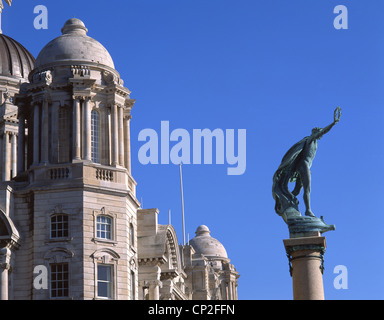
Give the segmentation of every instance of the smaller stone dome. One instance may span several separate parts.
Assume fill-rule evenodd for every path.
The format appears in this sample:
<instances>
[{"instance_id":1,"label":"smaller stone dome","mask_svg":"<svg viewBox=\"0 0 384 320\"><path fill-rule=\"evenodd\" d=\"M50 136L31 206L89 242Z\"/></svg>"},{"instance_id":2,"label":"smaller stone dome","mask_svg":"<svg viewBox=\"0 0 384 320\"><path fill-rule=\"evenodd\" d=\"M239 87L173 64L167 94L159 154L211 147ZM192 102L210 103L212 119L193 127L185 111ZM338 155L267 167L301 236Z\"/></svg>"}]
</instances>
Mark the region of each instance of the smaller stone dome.
<instances>
[{"instance_id":1,"label":"smaller stone dome","mask_svg":"<svg viewBox=\"0 0 384 320\"><path fill-rule=\"evenodd\" d=\"M35 59L29 51L17 41L3 34L0 34L0 76L12 77L20 79L21 78L27 81L29 73L30 73L34 66Z\"/></svg>"},{"instance_id":2,"label":"smaller stone dome","mask_svg":"<svg viewBox=\"0 0 384 320\"><path fill-rule=\"evenodd\" d=\"M114 63L109 53L103 45L96 40L88 36L87 35L88 30L82 21L75 18L67 20L61 30L62 35L52 40L42 49L37 58L35 64L35 68L57 63L69 63L67 64L77 63L81 64L86 63L93 63L106 66L110 68L114 69Z\"/></svg>"},{"instance_id":3,"label":"smaller stone dome","mask_svg":"<svg viewBox=\"0 0 384 320\"><path fill-rule=\"evenodd\" d=\"M197 228L196 232L196 236L190 240L189 244L193 247L196 253L201 254L209 258L221 258L226 259L228 258L227 253L223 245L215 238L211 237L209 227L202 225Z\"/></svg>"}]
</instances>

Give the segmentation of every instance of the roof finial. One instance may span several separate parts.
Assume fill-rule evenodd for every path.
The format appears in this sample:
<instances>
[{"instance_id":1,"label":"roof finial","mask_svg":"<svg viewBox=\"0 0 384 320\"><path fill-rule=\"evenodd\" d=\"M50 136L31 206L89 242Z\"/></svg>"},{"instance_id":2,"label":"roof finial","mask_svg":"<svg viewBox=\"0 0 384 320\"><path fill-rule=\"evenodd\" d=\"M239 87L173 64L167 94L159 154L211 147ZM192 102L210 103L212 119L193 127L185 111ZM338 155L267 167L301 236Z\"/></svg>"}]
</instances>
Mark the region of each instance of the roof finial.
<instances>
[{"instance_id":1,"label":"roof finial","mask_svg":"<svg viewBox=\"0 0 384 320\"><path fill-rule=\"evenodd\" d=\"M4 6L2 2L2 0L0 0L0 34L2 34L1 23L1 15L4 8ZM12 0L5 0L6 3L10 6L11 6Z\"/></svg>"}]
</instances>

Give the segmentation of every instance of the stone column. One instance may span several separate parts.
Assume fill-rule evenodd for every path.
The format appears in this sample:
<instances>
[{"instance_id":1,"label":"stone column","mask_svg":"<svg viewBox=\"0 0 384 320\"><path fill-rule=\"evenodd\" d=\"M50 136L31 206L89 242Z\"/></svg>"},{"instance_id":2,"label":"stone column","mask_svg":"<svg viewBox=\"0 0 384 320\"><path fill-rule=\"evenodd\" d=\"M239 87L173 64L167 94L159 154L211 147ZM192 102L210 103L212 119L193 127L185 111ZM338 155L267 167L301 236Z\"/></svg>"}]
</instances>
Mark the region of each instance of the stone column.
<instances>
[{"instance_id":1,"label":"stone column","mask_svg":"<svg viewBox=\"0 0 384 320\"><path fill-rule=\"evenodd\" d=\"M234 300L233 295L233 290L232 281L228 281L228 296L229 294L228 300Z\"/></svg>"},{"instance_id":2,"label":"stone column","mask_svg":"<svg viewBox=\"0 0 384 320\"><path fill-rule=\"evenodd\" d=\"M162 284L160 280L154 280L149 282L149 300L159 300L160 298L160 288L161 284Z\"/></svg>"},{"instance_id":3,"label":"stone column","mask_svg":"<svg viewBox=\"0 0 384 320\"><path fill-rule=\"evenodd\" d=\"M124 126L123 121L124 116L123 114L124 110L122 106L118 108L118 145L119 152L118 150L119 160L119 164L122 166L124 166L124 158L125 154L124 149Z\"/></svg>"},{"instance_id":4,"label":"stone column","mask_svg":"<svg viewBox=\"0 0 384 320\"><path fill-rule=\"evenodd\" d=\"M320 236L320 232L304 234L300 237L287 239L283 240L290 263L290 270L293 281L293 300L324 300L323 276L323 255L325 251L326 245L325 237Z\"/></svg>"},{"instance_id":5,"label":"stone column","mask_svg":"<svg viewBox=\"0 0 384 320\"><path fill-rule=\"evenodd\" d=\"M41 149L41 161L44 165L48 164L48 159L49 151L48 153L49 131L49 126L48 101L46 100L43 101L42 115L42 119L41 124L42 122Z\"/></svg>"},{"instance_id":6,"label":"stone column","mask_svg":"<svg viewBox=\"0 0 384 320\"><path fill-rule=\"evenodd\" d=\"M5 131L3 135L3 181L7 181L10 180L10 170L9 166L10 158L8 145L9 143L9 132L7 132Z\"/></svg>"},{"instance_id":7,"label":"stone column","mask_svg":"<svg viewBox=\"0 0 384 320\"><path fill-rule=\"evenodd\" d=\"M11 151L12 157L11 162L12 178L16 176L17 174L17 145L16 134L14 133L12 133L11 138L11 145L12 153Z\"/></svg>"},{"instance_id":8,"label":"stone column","mask_svg":"<svg viewBox=\"0 0 384 320\"><path fill-rule=\"evenodd\" d=\"M90 108L89 99L87 96L84 101L84 118L83 122L84 126L83 142L84 148L84 159L87 160L91 160L91 112Z\"/></svg>"},{"instance_id":9,"label":"stone column","mask_svg":"<svg viewBox=\"0 0 384 320\"><path fill-rule=\"evenodd\" d=\"M73 160L80 160L81 158L81 134L80 130L81 126L80 119L80 100L76 97L75 96L73 103L73 150L72 155L73 153Z\"/></svg>"},{"instance_id":10,"label":"stone column","mask_svg":"<svg viewBox=\"0 0 384 320\"><path fill-rule=\"evenodd\" d=\"M227 288L225 282L226 281L222 281L220 286L221 286L222 299L224 300L228 300L227 295Z\"/></svg>"},{"instance_id":11,"label":"stone column","mask_svg":"<svg viewBox=\"0 0 384 320\"><path fill-rule=\"evenodd\" d=\"M39 156L39 141L40 123L40 116L39 111L40 113L40 108L38 104L35 104L34 107L33 136L33 165L38 165L40 157Z\"/></svg>"},{"instance_id":12,"label":"stone column","mask_svg":"<svg viewBox=\"0 0 384 320\"><path fill-rule=\"evenodd\" d=\"M23 113L20 113L19 116L18 138L17 147L17 172L18 174L24 172L25 158L25 117Z\"/></svg>"},{"instance_id":13,"label":"stone column","mask_svg":"<svg viewBox=\"0 0 384 320\"><path fill-rule=\"evenodd\" d=\"M130 174L131 172L131 155L130 136L130 124L131 116L125 115L124 118L124 143L125 145L124 149L125 153L124 159L125 157L125 161L124 165Z\"/></svg>"},{"instance_id":14,"label":"stone column","mask_svg":"<svg viewBox=\"0 0 384 320\"><path fill-rule=\"evenodd\" d=\"M148 288L148 300L160 300L160 287L162 287L162 282L160 281L161 269L158 264L158 261L148 261L140 265L139 270L139 283L145 283Z\"/></svg>"},{"instance_id":15,"label":"stone column","mask_svg":"<svg viewBox=\"0 0 384 320\"><path fill-rule=\"evenodd\" d=\"M118 165L118 122L117 107L116 103L111 106L111 137L112 157L111 161L114 166Z\"/></svg>"},{"instance_id":16,"label":"stone column","mask_svg":"<svg viewBox=\"0 0 384 320\"><path fill-rule=\"evenodd\" d=\"M8 270L10 269L10 265L11 251L8 247L4 247L0 249L0 300L8 300Z\"/></svg>"}]
</instances>

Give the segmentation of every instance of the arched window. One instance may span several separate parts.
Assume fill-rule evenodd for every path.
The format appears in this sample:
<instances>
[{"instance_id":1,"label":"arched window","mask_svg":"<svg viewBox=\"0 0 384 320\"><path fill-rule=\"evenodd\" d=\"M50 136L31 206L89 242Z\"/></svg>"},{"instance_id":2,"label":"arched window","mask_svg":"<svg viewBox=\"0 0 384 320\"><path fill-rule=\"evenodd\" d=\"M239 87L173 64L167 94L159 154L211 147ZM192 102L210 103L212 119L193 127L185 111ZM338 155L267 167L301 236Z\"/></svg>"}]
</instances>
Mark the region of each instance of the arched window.
<instances>
[{"instance_id":1,"label":"arched window","mask_svg":"<svg viewBox=\"0 0 384 320\"><path fill-rule=\"evenodd\" d=\"M60 107L58 113L58 162L61 163L65 162L69 162L70 155L69 152L70 140L69 131L70 133L69 124L69 112L67 108L65 107Z\"/></svg>"},{"instance_id":2,"label":"arched window","mask_svg":"<svg viewBox=\"0 0 384 320\"><path fill-rule=\"evenodd\" d=\"M94 110L91 113L91 158L93 162L98 163L100 162L99 155L99 151L100 135L99 131L100 125L100 116L98 111Z\"/></svg>"}]
</instances>

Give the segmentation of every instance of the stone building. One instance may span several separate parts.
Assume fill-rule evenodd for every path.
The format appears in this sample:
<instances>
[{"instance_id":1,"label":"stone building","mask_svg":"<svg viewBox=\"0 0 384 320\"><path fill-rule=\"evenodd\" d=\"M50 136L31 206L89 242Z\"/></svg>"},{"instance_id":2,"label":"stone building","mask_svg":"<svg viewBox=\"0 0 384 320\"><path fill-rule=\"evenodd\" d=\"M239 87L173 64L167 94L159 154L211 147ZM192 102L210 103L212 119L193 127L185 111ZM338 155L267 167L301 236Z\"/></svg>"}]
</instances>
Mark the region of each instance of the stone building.
<instances>
[{"instance_id":1,"label":"stone building","mask_svg":"<svg viewBox=\"0 0 384 320\"><path fill-rule=\"evenodd\" d=\"M80 19L70 19L62 26L62 35L54 39L43 48L36 59L19 43L4 35L0 34L0 90L1 94L0 119L1 150L0 219L0 299L236 299L238 274L229 261L224 247L209 235L209 230L204 226L199 227L195 238L188 245L179 245L174 227L170 225L159 225L157 221L158 209L141 209L136 196L136 182L132 176L131 167L130 131L131 111L135 103L119 74L108 51L97 41L87 35L88 30Z\"/></svg>"}]
</instances>

